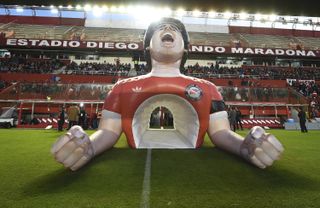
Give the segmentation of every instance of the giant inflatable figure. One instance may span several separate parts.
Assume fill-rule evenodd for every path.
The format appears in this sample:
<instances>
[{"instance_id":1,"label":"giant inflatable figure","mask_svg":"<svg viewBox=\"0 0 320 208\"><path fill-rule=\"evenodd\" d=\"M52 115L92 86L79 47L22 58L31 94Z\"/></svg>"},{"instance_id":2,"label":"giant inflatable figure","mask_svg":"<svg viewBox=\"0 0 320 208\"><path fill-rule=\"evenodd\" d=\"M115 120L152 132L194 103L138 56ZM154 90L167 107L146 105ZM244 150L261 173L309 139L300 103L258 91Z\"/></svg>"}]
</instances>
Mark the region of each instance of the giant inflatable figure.
<instances>
[{"instance_id":1,"label":"giant inflatable figure","mask_svg":"<svg viewBox=\"0 0 320 208\"><path fill-rule=\"evenodd\" d=\"M144 40L144 47L147 64L152 69L149 74L122 80L116 83L106 98L98 130L89 137L79 126L74 126L54 144L51 150L56 160L72 170L77 170L87 163L95 156L112 147L116 143L122 132L126 135L128 143L132 148L166 148L170 149L189 148L197 148L201 146L206 132L217 147L242 157L260 168L265 168L277 160L284 149L280 142L272 135L267 133L260 127L253 127L245 138L231 131L223 99L215 85L208 81L182 75L179 69L185 65L189 43L189 37L183 24L178 20L171 18L164 18L158 22L151 24L147 29ZM174 129L168 130L153 130L149 128L150 116L155 109L162 106L172 111L174 122Z\"/></svg>"}]
</instances>

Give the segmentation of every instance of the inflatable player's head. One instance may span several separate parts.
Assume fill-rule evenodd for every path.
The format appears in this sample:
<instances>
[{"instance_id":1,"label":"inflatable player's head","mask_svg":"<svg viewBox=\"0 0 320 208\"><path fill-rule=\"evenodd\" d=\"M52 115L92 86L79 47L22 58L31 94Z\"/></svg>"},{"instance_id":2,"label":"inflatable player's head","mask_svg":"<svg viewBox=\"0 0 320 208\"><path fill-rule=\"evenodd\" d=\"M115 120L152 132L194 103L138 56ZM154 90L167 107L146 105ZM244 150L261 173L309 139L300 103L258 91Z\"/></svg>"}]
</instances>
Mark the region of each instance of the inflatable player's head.
<instances>
[{"instance_id":1,"label":"inflatable player's head","mask_svg":"<svg viewBox=\"0 0 320 208\"><path fill-rule=\"evenodd\" d=\"M163 18L156 22L150 24L145 34L144 41L144 49L146 62L149 69L153 68L151 58L159 62L163 62L172 63L181 60L180 68L183 68L187 58L188 49L189 45L189 37L185 27L182 22L176 19L172 18Z\"/></svg>"}]
</instances>

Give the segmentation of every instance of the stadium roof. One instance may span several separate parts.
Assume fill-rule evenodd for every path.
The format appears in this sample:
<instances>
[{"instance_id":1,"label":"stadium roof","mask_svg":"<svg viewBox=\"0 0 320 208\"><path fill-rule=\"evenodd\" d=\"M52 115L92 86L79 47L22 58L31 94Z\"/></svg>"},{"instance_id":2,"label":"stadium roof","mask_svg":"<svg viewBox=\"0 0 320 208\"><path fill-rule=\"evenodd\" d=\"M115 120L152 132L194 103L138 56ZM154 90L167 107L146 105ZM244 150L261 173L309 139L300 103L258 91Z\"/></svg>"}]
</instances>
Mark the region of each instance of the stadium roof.
<instances>
[{"instance_id":1,"label":"stadium roof","mask_svg":"<svg viewBox=\"0 0 320 208\"><path fill-rule=\"evenodd\" d=\"M174 0L176 1L168 0L97 0L93 1L83 0L49 0L45 1L41 0L16 1L8 0L3 0L0 4L37 5L44 5L42 4L51 5L65 5L69 4L73 5L80 4L88 4L86 3L102 5L104 4L111 5L143 4L158 6L168 6L172 8L172 9L183 8L191 11L195 9L203 11L207 11L214 10L220 12L228 11L235 12L262 13L275 13L281 15L313 16L318 17L320 16L318 5L317 1L305 0Z\"/></svg>"}]
</instances>

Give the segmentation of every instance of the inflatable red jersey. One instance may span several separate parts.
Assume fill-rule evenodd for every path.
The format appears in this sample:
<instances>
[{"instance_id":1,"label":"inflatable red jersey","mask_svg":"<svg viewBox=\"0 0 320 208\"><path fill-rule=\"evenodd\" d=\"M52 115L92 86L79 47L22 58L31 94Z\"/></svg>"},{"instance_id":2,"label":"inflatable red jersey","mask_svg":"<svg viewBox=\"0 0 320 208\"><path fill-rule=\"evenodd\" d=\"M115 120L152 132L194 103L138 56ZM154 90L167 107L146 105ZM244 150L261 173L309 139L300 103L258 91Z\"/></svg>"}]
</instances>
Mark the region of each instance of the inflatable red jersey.
<instances>
[{"instance_id":1,"label":"inflatable red jersey","mask_svg":"<svg viewBox=\"0 0 320 208\"><path fill-rule=\"evenodd\" d=\"M177 95L190 103L198 115L200 127L197 133L198 136L195 147L199 147L202 145L204 137L208 127L211 104L213 100L221 102L222 98L215 85L208 81L192 77L185 76L173 77L156 77L147 75L135 77L122 80L116 83L105 99L104 108L106 110L121 114L122 124L122 128L127 138L128 143L132 148L136 148L132 127L133 118L136 111L144 101L154 96L164 94Z\"/></svg>"}]
</instances>

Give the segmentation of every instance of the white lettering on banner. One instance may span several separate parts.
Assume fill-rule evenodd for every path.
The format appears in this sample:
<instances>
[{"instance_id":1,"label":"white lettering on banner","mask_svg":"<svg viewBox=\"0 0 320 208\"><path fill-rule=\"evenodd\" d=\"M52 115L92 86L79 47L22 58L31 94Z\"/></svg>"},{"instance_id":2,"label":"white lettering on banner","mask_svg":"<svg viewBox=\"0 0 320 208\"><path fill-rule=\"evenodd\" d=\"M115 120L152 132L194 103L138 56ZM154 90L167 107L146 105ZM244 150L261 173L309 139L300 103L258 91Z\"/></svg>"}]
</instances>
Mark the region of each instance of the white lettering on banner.
<instances>
[{"instance_id":1,"label":"white lettering on banner","mask_svg":"<svg viewBox=\"0 0 320 208\"><path fill-rule=\"evenodd\" d=\"M285 51L284 53L284 50L280 49L276 49L275 52L276 55L284 55Z\"/></svg>"},{"instance_id":2,"label":"white lettering on banner","mask_svg":"<svg viewBox=\"0 0 320 208\"><path fill-rule=\"evenodd\" d=\"M95 42L87 42L87 46L86 44L87 48L96 48L97 47L97 43Z\"/></svg>"},{"instance_id":3,"label":"white lettering on banner","mask_svg":"<svg viewBox=\"0 0 320 208\"><path fill-rule=\"evenodd\" d=\"M116 43L115 46L115 48L120 49L126 49L127 48L125 44L126 43Z\"/></svg>"},{"instance_id":4,"label":"white lettering on banner","mask_svg":"<svg viewBox=\"0 0 320 208\"><path fill-rule=\"evenodd\" d=\"M51 42L51 46L56 47L58 47L62 45L62 42L58 40L52 40Z\"/></svg>"},{"instance_id":5,"label":"white lettering on banner","mask_svg":"<svg viewBox=\"0 0 320 208\"><path fill-rule=\"evenodd\" d=\"M306 56L306 52L303 50L304 51L298 50L296 52L297 57L298 56Z\"/></svg>"},{"instance_id":6,"label":"white lettering on banner","mask_svg":"<svg viewBox=\"0 0 320 208\"><path fill-rule=\"evenodd\" d=\"M30 41L32 46L36 46L37 42L41 41L39 40L28 40Z\"/></svg>"},{"instance_id":7,"label":"white lettering on banner","mask_svg":"<svg viewBox=\"0 0 320 208\"><path fill-rule=\"evenodd\" d=\"M307 56L311 56L316 57L315 53L312 51L307 51L309 52L305 55Z\"/></svg>"},{"instance_id":8,"label":"white lettering on banner","mask_svg":"<svg viewBox=\"0 0 320 208\"><path fill-rule=\"evenodd\" d=\"M290 56L291 56L295 55L295 51L291 50L286 50L286 54Z\"/></svg>"},{"instance_id":9,"label":"white lettering on banner","mask_svg":"<svg viewBox=\"0 0 320 208\"><path fill-rule=\"evenodd\" d=\"M225 47L221 47L205 46L198 46L192 45L190 51L193 52L198 52L213 53L224 53L226 52L226 48Z\"/></svg>"},{"instance_id":10,"label":"white lettering on banner","mask_svg":"<svg viewBox=\"0 0 320 208\"><path fill-rule=\"evenodd\" d=\"M103 49L134 50L142 50L141 45L138 43L111 42L86 41L66 40L60 40L38 39L19 39L11 38L6 40L4 43L7 46L20 46L43 47L41 48L50 47L75 48L86 48L91 49L96 48ZM320 51L305 50L301 50L274 48L255 48L229 47L206 45L191 45L188 51L195 53L209 53L216 54L214 53L225 54L239 54L262 55L287 56L314 57L320 57Z\"/></svg>"},{"instance_id":11,"label":"white lettering on banner","mask_svg":"<svg viewBox=\"0 0 320 208\"><path fill-rule=\"evenodd\" d=\"M255 54L264 54L264 52L262 48L256 48L255 50Z\"/></svg>"},{"instance_id":12,"label":"white lettering on banner","mask_svg":"<svg viewBox=\"0 0 320 208\"><path fill-rule=\"evenodd\" d=\"M254 51L250 48L246 48L244 52L246 54L254 54Z\"/></svg>"},{"instance_id":13,"label":"white lettering on banner","mask_svg":"<svg viewBox=\"0 0 320 208\"><path fill-rule=\"evenodd\" d=\"M214 50L214 48L210 46L204 46L204 52L208 52L207 53L215 51Z\"/></svg>"},{"instance_id":14,"label":"white lettering on banner","mask_svg":"<svg viewBox=\"0 0 320 208\"><path fill-rule=\"evenodd\" d=\"M225 53L226 50L225 47L216 47L215 50L216 52L221 53Z\"/></svg>"},{"instance_id":15,"label":"white lettering on banner","mask_svg":"<svg viewBox=\"0 0 320 208\"><path fill-rule=\"evenodd\" d=\"M266 55L274 55L274 54L273 50L269 49L268 48L265 52Z\"/></svg>"},{"instance_id":16,"label":"white lettering on banner","mask_svg":"<svg viewBox=\"0 0 320 208\"><path fill-rule=\"evenodd\" d=\"M297 56L311 56L316 57L316 55L314 51L298 50L286 49L288 50L280 49L272 49L254 48L231 48L231 50L230 50L232 54L251 54L260 55L258 54L265 55L278 55ZM200 50L199 52L201 52Z\"/></svg>"},{"instance_id":17,"label":"white lettering on banner","mask_svg":"<svg viewBox=\"0 0 320 208\"><path fill-rule=\"evenodd\" d=\"M68 47L68 41L63 41L62 46L64 47Z\"/></svg>"},{"instance_id":18,"label":"white lettering on banner","mask_svg":"<svg viewBox=\"0 0 320 208\"><path fill-rule=\"evenodd\" d=\"M114 47L114 43L107 42L107 44L106 42L104 48L106 48L113 49Z\"/></svg>"},{"instance_id":19,"label":"white lettering on banner","mask_svg":"<svg viewBox=\"0 0 320 208\"><path fill-rule=\"evenodd\" d=\"M41 40L39 44L37 45L40 46L45 46L49 47L50 45L47 40Z\"/></svg>"},{"instance_id":20,"label":"white lettering on banner","mask_svg":"<svg viewBox=\"0 0 320 208\"><path fill-rule=\"evenodd\" d=\"M243 51L243 48L231 48L231 53L241 53L242 55Z\"/></svg>"},{"instance_id":21,"label":"white lettering on banner","mask_svg":"<svg viewBox=\"0 0 320 208\"><path fill-rule=\"evenodd\" d=\"M16 39L7 39L6 44L7 45L16 45Z\"/></svg>"},{"instance_id":22,"label":"white lettering on banner","mask_svg":"<svg viewBox=\"0 0 320 208\"><path fill-rule=\"evenodd\" d=\"M194 52L203 52L203 47L201 46L196 46L192 45L191 47L191 51Z\"/></svg>"},{"instance_id":23,"label":"white lettering on banner","mask_svg":"<svg viewBox=\"0 0 320 208\"><path fill-rule=\"evenodd\" d=\"M28 44L27 40L25 39L18 39L18 43L17 44L21 46L27 46Z\"/></svg>"},{"instance_id":24,"label":"white lettering on banner","mask_svg":"<svg viewBox=\"0 0 320 208\"><path fill-rule=\"evenodd\" d=\"M79 47L80 46L80 42L78 41L70 41L69 44L70 47Z\"/></svg>"}]
</instances>

